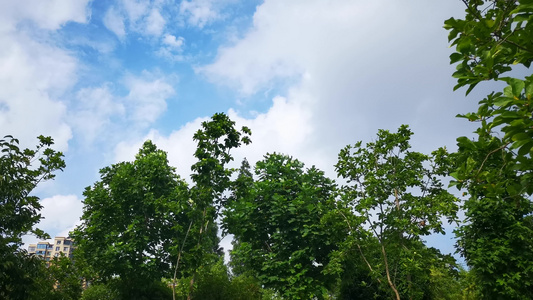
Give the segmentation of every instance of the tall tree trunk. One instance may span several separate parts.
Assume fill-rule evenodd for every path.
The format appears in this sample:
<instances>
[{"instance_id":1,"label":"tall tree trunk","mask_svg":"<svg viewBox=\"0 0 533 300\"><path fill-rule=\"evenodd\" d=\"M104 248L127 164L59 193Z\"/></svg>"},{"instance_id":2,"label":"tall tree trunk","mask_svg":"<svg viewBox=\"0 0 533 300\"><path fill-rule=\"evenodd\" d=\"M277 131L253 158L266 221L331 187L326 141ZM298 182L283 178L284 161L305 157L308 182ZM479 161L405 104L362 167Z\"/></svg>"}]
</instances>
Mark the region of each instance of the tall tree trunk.
<instances>
[{"instance_id":1,"label":"tall tree trunk","mask_svg":"<svg viewBox=\"0 0 533 300\"><path fill-rule=\"evenodd\" d=\"M383 244L381 244L381 248L384 260L385 267L387 279L389 285L394 292L397 300L400 300L400 296L398 291L395 285L392 281L390 275L389 265L388 263L386 251Z\"/></svg>"}]
</instances>

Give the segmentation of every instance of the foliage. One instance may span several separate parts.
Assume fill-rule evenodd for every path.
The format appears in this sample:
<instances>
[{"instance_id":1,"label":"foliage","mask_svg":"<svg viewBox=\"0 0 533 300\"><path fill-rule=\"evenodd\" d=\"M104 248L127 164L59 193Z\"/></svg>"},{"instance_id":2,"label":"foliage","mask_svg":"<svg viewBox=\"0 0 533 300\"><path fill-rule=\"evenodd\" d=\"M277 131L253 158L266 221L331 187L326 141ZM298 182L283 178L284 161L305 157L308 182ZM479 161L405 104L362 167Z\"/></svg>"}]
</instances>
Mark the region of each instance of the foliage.
<instances>
[{"instance_id":1,"label":"foliage","mask_svg":"<svg viewBox=\"0 0 533 300\"><path fill-rule=\"evenodd\" d=\"M49 237L43 231L33 227L41 218L39 211L42 207L37 197L30 194L40 181L50 180L54 178L53 172L64 169L65 164L62 158L63 154L52 149L53 141L50 137L38 136L39 142L35 149L19 149L19 141L11 136L7 136L0 141L0 274L0 299L25 299L30 294L41 290L35 276L41 269L40 261L28 256L26 251L18 249L22 243L21 236L27 234L33 234L42 238Z\"/></svg>"},{"instance_id":2,"label":"foliage","mask_svg":"<svg viewBox=\"0 0 533 300\"><path fill-rule=\"evenodd\" d=\"M101 283L97 284L93 284L83 291L82 295L81 300L114 300L119 298L119 294L110 284L106 283Z\"/></svg>"},{"instance_id":3,"label":"foliage","mask_svg":"<svg viewBox=\"0 0 533 300\"><path fill-rule=\"evenodd\" d=\"M196 275L196 270L206 262L213 259L213 255L218 256L222 255L222 249L219 250L216 219L222 203L222 195L230 185L230 177L234 171L225 166L234 159L229 151L242 145L251 143L249 136L252 132L246 127L242 127L240 131L235 128L235 122L223 113L214 114L211 120L202 123L202 128L195 133L193 138L197 143L197 149L193 155L199 160L190 168L193 172L191 178L195 185L190 190L192 209L189 215L192 222L190 243L197 243L191 250L184 254L184 260L189 262ZM193 276L190 287L190 293L192 293L196 276Z\"/></svg>"},{"instance_id":4,"label":"foliage","mask_svg":"<svg viewBox=\"0 0 533 300\"><path fill-rule=\"evenodd\" d=\"M511 71L513 65L521 64L529 68L533 59L533 25L529 23L533 16L533 1L529 0L510 1L504 0L461 0L467 5L465 20L452 18L445 22L445 29L450 30L449 39L458 51L450 55L451 64L459 62L457 70L452 76L459 81L454 90L464 86L468 86L467 94L479 83L484 80L498 80L503 73Z\"/></svg>"},{"instance_id":5,"label":"foliage","mask_svg":"<svg viewBox=\"0 0 533 300\"><path fill-rule=\"evenodd\" d=\"M141 290L137 290L135 294L131 294L130 292L124 290L123 286L124 282L119 279L112 279L104 283L100 282L95 284L91 284L88 288L84 290L80 300L104 300L127 299L154 300L164 300L172 298L172 291L168 285L160 281L156 281L146 282L144 288Z\"/></svg>"},{"instance_id":6,"label":"foliage","mask_svg":"<svg viewBox=\"0 0 533 300\"><path fill-rule=\"evenodd\" d=\"M55 287L54 290L54 294L57 294L63 300L76 300L80 298L82 293L82 289L83 279L80 271L72 260L62 254L60 257L56 257L50 261L47 271Z\"/></svg>"},{"instance_id":7,"label":"foliage","mask_svg":"<svg viewBox=\"0 0 533 300\"><path fill-rule=\"evenodd\" d=\"M519 163L511 152L502 149L502 141L497 138L488 138L480 135L478 140L459 139L459 148L457 158L457 172L453 174L456 179L454 183L460 188L467 188L469 197L463 205L467 222L457 230L458 242L458 249L465 258L472 270L484 295L495 297L505 297L509 299L521 299L533 297L533 227L527 218L533 210L531 199L520 193L520 179L515 166Z\"/></svg>"},{"instance_id":8,"label":"foliage","mask_svg":"<svg viewBox=\"0 0 533 300\"><path fill-rule=\"evenodd\" d=\"M533 77L527 76L522 79L501 76L513 69L513 65L529 67L533 59L533 26L530 22L533 17L533 0L509 1L464 1L467 6L465 20L448 19L444 27L450 31L450 39L457 52L450 55L451 63L459 62L455 76L458 80L457 88L468 85L467 94L482 80L501 80L509 85L501 92L493 92L479 103L478 111L459 116L479 124L474 141L464 137L458 138L457 169L453 174L457 187L468 191L468 197L464 204L466 223L458 231L458 249L465 258L473 273L484 297L491 298L522 299L533 297L533 255L532 246L533 228L528 220L533 211L531 196L533 192L533 121L532 117Z\"/></svg>"},{"instance_id":9,"label":"foliage","mask_svg":"<svg viewBox=\"0 0 533 300\"><path fill-rule=\"evenodd\" d=\"M463 268L460 268L459 279L461 290L461 296L456 299L469 300L474 300L483 299L479 285L476 282L476 278L472 270L467 270Z\"/></svg>"},{"instance_id":10,"label":"foliage","mask_svg":"<svg viewBox=\"0 0 533 300\"><path fill-rule=\"evenodd\" d=\"M198 270L194 284L195 286L191 295L193 299L218 300L238 300L261 299L262 290L257 281L252 277L243 275L235 277L230 276L227 268L223 263L222 259L217 261L203 266ZM188 281L192 280L192 276L183 279L177 290L177 299L187 299L189 291Z\"/></svg>"},{"instance_id":11,"label":"foliage","mask_svg":"<svg viewBox=\"0 0 533 300\"><path fill-rule=\"evenodd\" d=\"M324 176L323 172L314 167L304 170L304 164L288 156L277 154L267 154L264 159L256 163L255 172L259 179L254 181L245 161L233 189L233 194L228 200L224 214L223 224L225 231L234 234L239 246L233 250L232 256L254 273L264 286L279 291L282 296L291 299L305 299L316 297L321 299L332 279L323 273L324 267L328 264L330 251L337 249L335 244L321 220L323 215L334 207L333 192L335 187L332 181Z\"/></svg>"},{"instance_id":12,"label":"foliage","mask_svg":"<svg viewBox=\"0 0 533 300\"><path fill-rule=\"evenodd\" d=\"M442 219L447 218L449 222L456 220L457 207L456 198L446 191L438 178L447 170L448 157L444 148L434 152L432 157L410 150L409 140L412 133L405 124L395 133L380 129L376 142L367 143L365 148L360 142L341 150L336 168L339 175L350 183L342 188L342 201L337 210L344 218L351 234L348 252L352 249L360 253L373 278L383 285L387 284L397 299L404 295L412 299L421 299L424 293L422 288L429 277L427 265L437 256L423 245L422 237L434 233L444 233ZM369 232L363 228L369 228Z\"/></svg>"},{"instance_id":13,"label":"foliage","mask_svg":"<svg viewBox=\"0 0 533 300\"><path fill-rule=\"evenodd\" d=\"M84 210L82 218L83 222L75 231L73 237L76 241L81 254L85 255L85 260L95 272L98 280L105 282L116 276L120 279L118 285L122 296L131 299L139 298L143 290L151 288L152 283L158 281L163 277L171 277L172 268L178 253L178 242L184 237L189 220L187 214L190 208L187 185L175 172L174 168L169 166L166 153L159 149L150 141L146 141L133 162L123 162L101 169L101 180L85 190Z\"/></svg>"},{"instance_id":14,"label":"foliage","mask_svg":"<svg viewBox=\"0 0 533 300\"><path fill-rule=\"evenodd\" d=\"M21 250L12 253L6 251L2 251L1 260L2 268L0 282L0 298L5 300L42 299L53 299L53 283L47 275L43 261L36 256L28 255L25 250Z\"/></svg>"},{"instance_id":15,"label":"foliage","mask_svg":"<svg viewBox=\"0 0 533 300\"><path fill-rule=\"evenodd\" d=\"M54 144L51 137L38 136L39 143L35 149L19 149L19 141L11 136L6 136L0 143L1 152L0 161L0 237L2 245L10 245L12 249L16 249L21 243L21 236L30 233L42 238L48 237L43 231L32 228L41 218L39 211L42 207L37 196L29 196L39 182L55 178L53 172L64 168L65 164L62 158L63 154L50 148Z\"/></svg>"},{"instance_id":16,"label":"foliage","mask_svg":"<svg viewBox=\"0 0 533 300\"><path fill-rule=\"evenodd\" d=\"M370 258L375 255L374 261L379 261L379 257L380 253L378 243L375 238L368 237L369 239L364 244L359 240L355 239L353 235L347 237L345 241L339 244L339 250L334 252L332 256L333 257L331 265L338 264L334 267L340 268L340 275L338 285L336 292L338 299L347 300L352 300L359 299L363 300L370 299L381 299L390 298L387 291L383 291L380 282L373 277L358 249L355 243L359 243L364 250L365 256Z\"/></svg>"}]
</instances>

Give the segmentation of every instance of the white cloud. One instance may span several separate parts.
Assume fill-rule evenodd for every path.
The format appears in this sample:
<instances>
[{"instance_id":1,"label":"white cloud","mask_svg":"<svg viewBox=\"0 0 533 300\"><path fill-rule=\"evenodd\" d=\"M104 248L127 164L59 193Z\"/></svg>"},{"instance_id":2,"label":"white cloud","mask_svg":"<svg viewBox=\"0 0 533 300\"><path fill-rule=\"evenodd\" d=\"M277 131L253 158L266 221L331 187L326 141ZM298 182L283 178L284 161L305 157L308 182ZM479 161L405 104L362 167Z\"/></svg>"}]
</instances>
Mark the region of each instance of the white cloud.
<instances>
[{"instance_id":1,"label":"white cloud","mask_svg":"<svg viewBox=\"0 0 533 300\"><path fill-rule=\"evenodd\" d=\"M81 199L74 195L57 195L40 200L43 207L41 211L42 220L34 227L40 228L47 233L53 238L56 236L68 236L69 232L73 230L78 225L81 223L80 219L82 215L83 204L82 204ZM27 235L22 237L27 249L28 244L39 242L39 240L34 236Z\"/></svg>"},{"instance_id":2,"label":"white cloud","mask_svg":"<svg viewBox=\"0 0 533 300\"><path fill-rule=\"evenodd\" d=\"M47 30L56 30L68 22L86 22L90 14L88 7L89 0L55 0L49 1L27 0L25 1L0 1L0 68L2 72L0 76L0 126L4 134L11 134L19 138L23 147L35 145L35 137L42 134L52 136L56 143L56 148L63 151L67 149L67 144L72 135L71 130L65 120L67 108L60 98L76 83L77 60L69 52L54 45L41 36L38 41L31 38L27 31L21 32L17 26L23 22L30 22L37 28Z\"/></svg>"},{"instance_id":3,"label":"white cloud","mask_svg":"<svg viewBox=\"0 0 533 300\"><path fill-rule=\"evenodd\" d=\"M48 1L32 0L25 0L21 1L0 1L0 31L9 31L14 30L17 23L23 20L31 20L38 26L43 29L52 30L57 30L64 24L70 21L82 23L85 23L90 15L87 6L90 0L52 0Z\"/></svg>"},{"instance_id":4,"label":"white cloud","mask_svg":"<svg viewBox=\"0 0 533 300\"><path fill-rule=\"evenodd\" d=\"M169 97L173 96L175 92L168 78L161 76L157 76L146 71L144 71L140 77L129 75L124 78L124 83L129 92L126 98L127 104L131 111L130 118L134 121L138 122L142 125L146 125L155 121L167 108L166 101Z\"/></svg>"},{"instance_id":5,"label":"white cloud","mask_svg":"<svg viewBox=\"0 0 533 300\"><path fill-rule=\"evenodd\" d=\"M150 2L146 0L122 0L122 4L127 14L130 21L130 22L134 23L136 22L144 16L145 16L147 11L148 11L150 4Z\"/></svg>"},{"instance_id":6,"label":"white cloud","mask_svg":"<svg viewBox=\"0 0 533 300\"><path fill-rule=\"evenodd\" d=\"M166 101L176 93L171 84L173 80L172 76L164 76L144 71L139 75L126 74L121 80L123 85L119 89L125 88L128 92L126 96L121 96L116 93L112 83L108 82L100 86L83 88L77 92L69 120L79 137L88 145L96 141L104 141L111 142L137 135L158 119L167 107Z\"/></svg>"},{"instance_id":7,"label":"white cloud","mask_svg":"<svg viewBox=\"0 0 533 300\"><path fill-rule=\"evenodd\" d=\"M207 120L207 118L198 118L193 121L186 124L178 130L172 132L168 137L161 134L156 130L152 130L146 135L142 137L119 143L115 149L115 161L131 161L135 159L135 155L142 145L143 141L150 139L161 149L168 152L168 157L170 164L176 167L179 174L185 179L189 179L190 172L190 168L195 161L193 155L196 148L196 145L192 138L194 134L200 127L202 122Z\"/></svg>"},{"instance_id":8,"label":"white cloud","mask_svg":"<svg viewBox=\"0 0 533 300\"><path fill-rule=\"evenodd\" d=\"M156 36L160 36L162 33L165 26L166 21L165 20L160 13L158 9L152 8L149 15L147 16L145 21L146 23L146 27L145 32L150 35Z\"/></svg>"},{"instance_id":9,"label":"white cloud","mask_svg":"<svg viewBox=\"0 0 533 300\"><path fill-rule=\"evenodd\" d=\"M379 14L386 15L396 10L394 4L383 5L378 1L370 3L363 3L359 1L338 1L334 2L316 1L267 1L258 7L254 16L254 26L245 37L232 46L220 48L215 62L201 69L206 74L211 77L213 81L236 86L245 94L252 94L276 77L292 77L307 72L314 76L317 71L312 69L348 58L350 63L355 59L357 54L378 45L373 44L386 38L387 31L381 23L389 23L375 20L375 16ZM369 30L356 30L371 23L375 28L370 35ZM353 57L349 56L351 49Z\"/></svg>"},{"instance_id":10,"label":"white cloud","mask_svg":"<svg viewBox=\"0 0 533 300\"><path fill-rule=\"evenodd\" d=\"M221 18L222 17L219 12L219 8L216 1L210 0L185 0L180 3L180 14L185 17L189 25L194 26L201 28L210 23ZM218 1L219 6L221 1Z\"/></svg>"},{"instance_id":11,"label":"white cloud","mask_svg":"<svg viewBox=\"0 0 533 300\"><path fill-rule=\"evenodd\" d=\"M314 132L310 135L312 146L306 151L322 151L336 158L336 152L345 145L363 139L370 140L380 128L395 130L402 123L412 124L414 130L416 143L426 151L436 147L436 143L453 145L457 136L470 133L471 128L453 117L458 113L466 111L476 104L462 100L463 96L452 92L453 80L450 76L454 69L448 65L447 33L442 27L443 21L462 10L461 3L436 3L418 0L409 4L380 1L296 1L268 0L256 8L252 27L243 38L228 46L221 47L214 62L197 70L216 83L227 85L238 90L244 95L252 95L270 88L281 81L291 82L287 102L305 106L309 113ZM437 122L434 114L438 112L442 118ZM301 95L312 95L314 100L308 101L309 97ZM435 143L423 142L431 140Z\"/></svg>"},{"instance_id":12,"label":"white cloud","mask_svg":"<svg viewBox=\"0 0 533 300\"><path fill-rule=\"evenodd\" d=\"M176 36L169 34L164 34L162 41L162 47L155 53L161 57L168 59L172 61L182 61L184 58L182 54L185 40L182 36L176 38Z\"/></svg>"},{"instance_id":13,"label":"white cloud","mask_svg":"<svg viewBox=\"0 0 533 300\"><path fill-rule=\"evenodd\" d=\"M0 127L5 134L11 134L17 137L27 146L34 144L37 135L50 135L55 139L57 149L66 150L68 141L71 137L71 129L65 121L67 108L59 99L76 81L77 60L71 56L68 52L50 45L36 42L23 35L2 34L0 38L0 42L3 46L0 50L0 67L2 71L0 75L0 108Z\"/></svg>"},{"instance_id":14,"label":"white cloud","mask_svg":"<svg viewBox=\"0 0 533 300\"><path fill-rule=\"evenodd\" d=\"M180 36L181 37L175 38L177 37L170 34L165 34L162 41L164 45L171 47L173 49L180 50L182 47L184 43L184 38Z\"/></svg>"},{"instance_id":15,"label":"white cloud","mask_svg":"<svg viewBox=\"0 0 533 300\"><path fill-rule=\"evenodd\" d=\"M72 117L71 122L76 130L86 142L91 143L99 136L107 136L114 133L111 129L113 125L111 118L115 116L123 116L125 113L125 108L119 98L113 95L109 87L109 83L100 87L90 88L84 88L78 91L76 98L78 103L77 108Z\"/></svg>"},{"instance_id":16,"label":"white cloud","mask_svg":"<svg viewBox=\"0 0 533 300\"><path fill-rule=\"evenodd\" d=\"M43 207L41 214L43 218L37 226L47 232L54 234L64 231L67 229L73 229L80 221L83 205L80 199L74 195L57 195L52 197L43 199L41 203Z\"/></svg>"},{"instance_id":17,"label":"white cloud","mask_svg":"<svg viewBox=\"0 0 533 300\"><path fill-rule=\"evenodd\" d=\"M124 21L124 17L117 11L115 7L111 6L108 10L105 15L103 21L104 25L111 31L116 34L119 39L123 39L124 38L126 34Z\"/></svg>"},{"instance_id":18,"label":"white cloud","mask_svg":"<svg viewBox=\"0 0 533 300\"><path fill-rule=\"evenodd\" d=\"M104 18L104 22L107 27L121 38L126 35L128 30L147 36L159 37L164 31L167 22L161 13L163 6L161 2L157 1L152 2L144 0L122 0L117 8L110 9Z\"/></svg>"},{"instance_id":19,"label":"white cloud","mask_svg":"<svg viewBox=\"0 0 533 300\"><path fill-rule=\"evenodd\" d=\"M235 158L233 165L237 168L245 156L252 164L268 152L275 152L293 155L304 161L316 161L320 155L309 150L313 128L310 117L309 111L303 104L290 102L286 98L278 97L273 100L273 105L268 112L259 115L251 119L243 118L233 110L228 110L228 116L235 122L237 127L248 126L252 131L252 144L232 151ZM115 150L115 161L131 161L145 140L150 139L161 149L167 151L170 164L177 167L178 173L184 178L189 179L191 166L197 161L193 156L197 144L193 140L194 133L201 128L201 123L209 119L207 116L190 122L166 136L156 130L152 130L143 137L119 143ZM320 166L327 167L327 160L319 159Z\"/></svg>"}]
</instances>

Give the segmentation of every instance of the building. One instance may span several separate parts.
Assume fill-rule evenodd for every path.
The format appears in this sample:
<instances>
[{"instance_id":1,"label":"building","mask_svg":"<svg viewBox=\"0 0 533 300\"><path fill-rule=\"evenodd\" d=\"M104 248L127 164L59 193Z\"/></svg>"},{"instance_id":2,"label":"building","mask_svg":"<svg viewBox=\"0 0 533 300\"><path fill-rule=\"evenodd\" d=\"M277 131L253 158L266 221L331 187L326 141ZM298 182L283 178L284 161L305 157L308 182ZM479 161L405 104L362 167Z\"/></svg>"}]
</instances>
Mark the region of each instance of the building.
<instances>
[{"instance_id":1,"label":"building","mask_svg":"<svg viewBox=\"0 0 533 300\"><path fill-rule=\"evenodd\" d=\"M55 237L53 243L45 242L47 241L39 242L36 244L30 244L28 248L28 253L41 257L46 261L49 261L55 257L59 257L62 252L66 257L73 258L73 251L75 248L73 241L70 237Z\"/></svg>"}]
</instances>

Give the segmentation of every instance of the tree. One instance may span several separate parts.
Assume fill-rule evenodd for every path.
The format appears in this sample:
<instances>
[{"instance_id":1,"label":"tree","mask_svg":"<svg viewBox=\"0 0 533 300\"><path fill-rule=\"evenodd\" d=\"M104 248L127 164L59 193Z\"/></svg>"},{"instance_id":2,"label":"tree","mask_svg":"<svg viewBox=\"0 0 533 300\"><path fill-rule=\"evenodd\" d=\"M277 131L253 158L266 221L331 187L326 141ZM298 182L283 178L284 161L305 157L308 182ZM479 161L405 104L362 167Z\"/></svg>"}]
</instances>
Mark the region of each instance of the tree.
<instances>
[{"instance_id":1,"label":"tree","mask_svg":"<svg viewBox=\"0 0 533 300\"><path fill-rule=\"evenodd\" d=\"M265 287L277 290L281 296L291 299L307 299L315 297L321 299L328 292L328 288L334 278L322 272L329 261L329 254L336 249L336 242L322 222L322 217L330 210L334 209L333 192L335 188L333 181L325 177L323 172L313 167L305 170L303 163L288 156L277 154L267 154L264 159L256 164L255 173L258 177L257 181L253 180L246 161L245 160L224 212L223 225L226 232L233 234L239 246L232 251L232 257L235 258L254 274Z\"/></svg>"},{"instance_id":2,"label":"tree","mask_svg":"<svg viewBox=\"0 0 533 300\"><path fill-rule=\"evenodd\" d=\"M42 207L37 196L31 195L35 187L42 181L50 180L54 178L53 172L64 169L63 154L52 149L53 141L50 137L38 136L39 143L35 149L19 149L19 141L11 136L6 136L0 142L0 280L0 299L22 299L27 298L29 293L38 288L34 286L36 270L40 270L40 262L35 259L28 257L26 251L18 249L22 244L22 236L26 234L33 234L40 238L48 238L47 234L34 227L41 219L39 211Z\"/></svg>"},{"instance_id":3,"label":"tree","mask_svg":"<svg viewBox=\"0 0 533 300\"><path fill-rule=\"evenodd\" d=\"M349 229L350 236L347 240L349 248L358 251L373 277L379 283L388 285L392 294L399 300L402 295L414 299L421 299L424 293L422 288L428 279L429 264L439 257L432 250L425 247L422 237L434 233L444 233L442 218L447 218L449 222L456 220L457 205L456 198L444 189L438 177L445 174L447 163L447 152L443 149L434 152L432 157L410 150L409 140L412 133L405 124L395 133L380 129L376 142L367 143L363 148L362 141L341 150L336 168L339 175L350 183L342 188L342 201L337 211L343 216Z\"/></svg>"},{"instance_id":4,"label":"tree","mask_svg":"<svg viewBox=\"0 0 533 300\"><path fill-rule=\"evenodd\" d=\"M123 299L135 299L150 298L150 289L163 277L172 277L171 272L177 257L180 242L185 236L189 219L188 214L191 208L187 185L175 172L174 168L168 165L167 154L158 148L150 141L146 141L138 153L134 162L122 162L100 170L101 179L91 187L87 187L84 192L84 207L82 219L83 223L75 229L73 236L84 259L96 273L96 278L100 281L107 282L118 276L118 287Z\"/></svg>"},{"instance_id":5,"label":"tree","mask_svg":"<svg viewBox=\"0 0 533 300\"><path fill-rule=\"evenodd\" d=\"M522 79L501 76L519 66L529 67L533 59L533 4L532 0L508 1L463 0L467 7L464 19L450 19L445 22L445 28L450 30L449 39L457 51L450 56L451 63L459 63L453 76L459 81L456 87L468 86L467 94L480 82L488 80L505 81L507 85L502 92L493 92L480 102L478 111L458 116L479 123L475 139L461 137L457 139L459 148L455 160L457 164L453 183L460 189L465 189L468 196L463 206L466 218L465 224L458 229L458 249L465 258L477 280L483 296L489 298L524 299L533 297L533 228L529 219L533 211L531 196L533 192L533 115L533 76L527 76Z\"/></svg>"},{"instance_id":6,"label":"tree","mask_svg":"<svg viewBox=\"0 0 533 300\"><path fill-rule=\"evenodd\" d=\"M232 149L237 148L243 144L251 143L250 137L251 133L250 129L244 126L239 130L235 128L235 122L223 113L217 113L208 121L202 123L202 128L197 131L193 138L197 143L197 149L194 155L198 160L191 168L194 173L190 176L195 184L190 191L192 204L192 208L190 216L192 223L190 242L197 244L187 254L185 258L190 264L194 272L190 284L189 299L193 294L194 284L198 268L202 265L217 260L213 255L218 256L222 255L217 234L218 227L216 223L218 212L222 205L223 194L230 185L230 178L234 171L226 166L233 158L230 153Z\"/></svg>"},{"instance_id":7,"label":"tree","mask_svg":"<svg viewBox=\"0 0 533 300\"><path fill-rule=\"evenodd\" d=\"M46 273L55 286L54 291L56 298L64 300L76 300L80 299L83 290L82 285L83 278L80 271L73 260L61 254L59 257L55 257L51 260Z\"/></svg>"}]
</instances>

